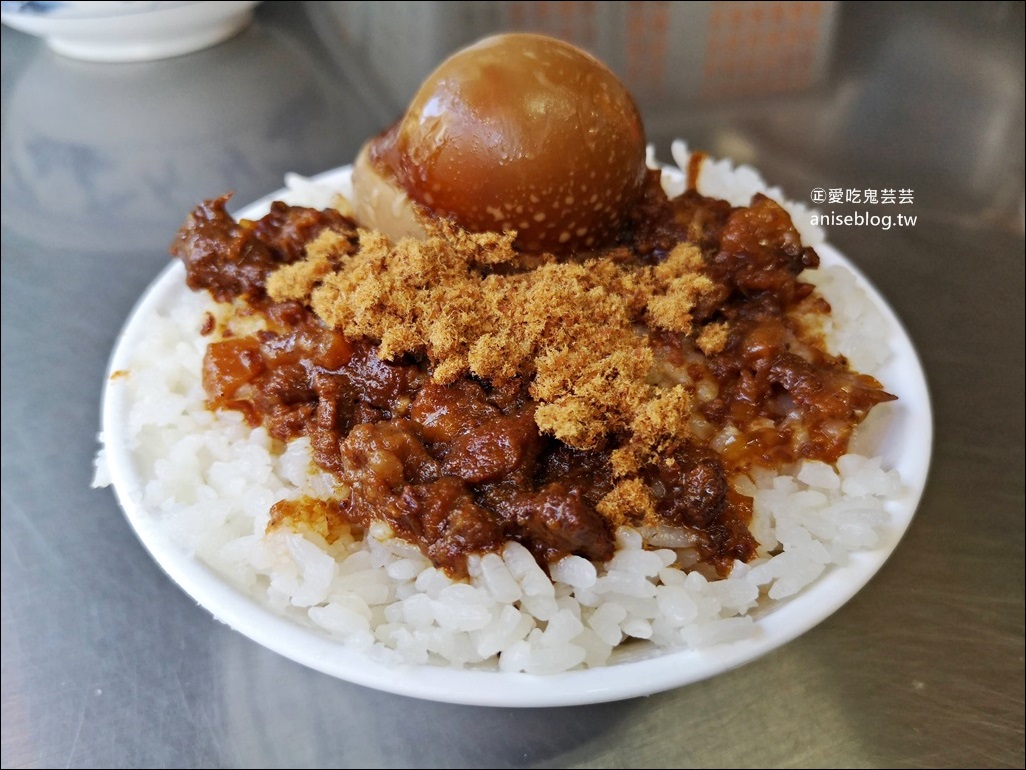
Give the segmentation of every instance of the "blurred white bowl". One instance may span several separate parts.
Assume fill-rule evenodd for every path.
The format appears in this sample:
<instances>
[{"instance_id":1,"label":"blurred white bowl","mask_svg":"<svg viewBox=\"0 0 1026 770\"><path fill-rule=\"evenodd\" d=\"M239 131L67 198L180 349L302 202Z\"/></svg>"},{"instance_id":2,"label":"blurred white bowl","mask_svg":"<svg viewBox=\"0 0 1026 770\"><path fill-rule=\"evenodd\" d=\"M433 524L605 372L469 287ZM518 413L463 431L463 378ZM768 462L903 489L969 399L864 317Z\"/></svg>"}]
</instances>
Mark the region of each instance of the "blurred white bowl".
<instances>
[{"instance_id":1,"label":"blurred white bowl","mask_svg":"<svg viewBox=\"0 0 1026 770\"><path fill-rule=\"evenodd\" d=\"M159 59L181 55L214 45L236 34L251 22L253 10L260 0L242 0L221 2L105 2L101 1L73 2L33 1L0 3L0 20L11 27L43 38L54 51L70 58L102 62L123 62Z\"/></svg>"}]
</instances>

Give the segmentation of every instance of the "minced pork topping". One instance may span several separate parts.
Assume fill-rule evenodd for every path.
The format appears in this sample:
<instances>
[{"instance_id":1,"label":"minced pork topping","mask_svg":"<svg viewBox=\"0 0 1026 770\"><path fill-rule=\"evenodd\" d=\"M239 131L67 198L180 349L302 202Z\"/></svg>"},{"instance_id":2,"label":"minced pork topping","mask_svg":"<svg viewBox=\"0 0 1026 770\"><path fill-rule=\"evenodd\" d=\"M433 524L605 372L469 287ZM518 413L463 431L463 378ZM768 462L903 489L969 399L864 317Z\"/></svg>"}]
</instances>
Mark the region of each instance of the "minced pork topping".
<instances>
[{"instance_id":1,"label":"minced pork topping","mask_svg":"<svg viewBox=\"0 0 1026 770\"><path fill-rule=\"evenodd\" d=\"M542 565L571 552L599 561L612 556L614 526L673 527L688 538L702 559L722 573L753 556L757 545L748 530L751 501L732 490L731 479L754 465L782 468L801 457L833 461L845 451L852 431L877 402L892 399L873 378L851 372L843 359L827 353L820 330L830 306L798 277L819 258L801 242L785 210L763 195L740 209L691 191L669 201L652 173L644 197L613 247L563 258L517 251L514 233L467 233L445 221L435 221L426 240L392 242L338 212L276 205L258 222L235 222L225 211L227 196L204 203L192 213L171 248L186 264L189 286L235 305L229 316L260 315L263 329L244 335L224 321L208 348L203 374L211 409L237 409L282 441L309 435L317 464L339 478L339 499L287 501L275 506L271 525L313 529L330 540L341 527L360 529L382 520L454 575L466 574L466 555L496 550L510 538L528 546Z\"/></svg>"}]
</instances>

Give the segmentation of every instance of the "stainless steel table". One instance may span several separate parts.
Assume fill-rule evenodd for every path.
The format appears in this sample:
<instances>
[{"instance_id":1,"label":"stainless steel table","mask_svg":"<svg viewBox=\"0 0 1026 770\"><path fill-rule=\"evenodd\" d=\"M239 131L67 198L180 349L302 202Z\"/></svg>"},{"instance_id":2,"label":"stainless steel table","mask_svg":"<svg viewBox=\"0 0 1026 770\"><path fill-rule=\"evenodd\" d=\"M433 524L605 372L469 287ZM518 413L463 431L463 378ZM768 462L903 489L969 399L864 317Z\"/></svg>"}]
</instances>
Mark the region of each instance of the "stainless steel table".
<instances>
[{"instance_id":1,"label":"stainless steel table","mask_svg":"<svg viewBox=\"0 0 1026 770\"><path fill-rule=\"evenodd\" d=\"M254 26L230 42L176 60L124 65L87 64L58 58L37 39L2 29L2 760L3 767L553 767L829 766L833 767L1020 766L1024 765L1024 473L1023 4L1017 3L845 5L841 10L831 75L824 86L805 93L715 105L691 104L649 115L649 132L664 159L675 135L711 152L740 155L797 198L816 188L907 187L916 191L914 228L836 227L830 239L867 273L903 318L924 360L934 401L937 437L930 481L913 525L891 560L855 599L811 632L750 665L691 686L642 699L576 708L511 710L442 705L376 692L316 673L262 648L216 621L171 582L138 542L109 490L90 490L105 365L116 335L136 299L166 263L169 238L194 202L232 188L243 203L278 188L285 171L316 172L351 161L362 140L396 117L394 105L378 97L360 57L326 33L321 5L268 2L260 7Z\"/></svg>"}]
</instances>

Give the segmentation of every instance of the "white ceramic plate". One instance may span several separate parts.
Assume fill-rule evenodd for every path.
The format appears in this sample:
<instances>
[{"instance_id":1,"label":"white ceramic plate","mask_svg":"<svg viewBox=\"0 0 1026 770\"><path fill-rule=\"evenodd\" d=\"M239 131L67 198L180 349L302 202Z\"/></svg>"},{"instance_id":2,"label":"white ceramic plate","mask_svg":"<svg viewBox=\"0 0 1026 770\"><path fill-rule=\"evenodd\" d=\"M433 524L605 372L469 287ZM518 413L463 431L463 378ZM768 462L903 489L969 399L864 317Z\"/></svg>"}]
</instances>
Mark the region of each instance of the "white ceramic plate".
<instances>
[{"instance_id":1,"label":"white ceramic plate","mask_svg":"<svg viewBox=\"0 0 1026 770\"><path fill-rule=\"evenodd\" d=\"M145 480L136 471L127 436L129 404L125 389L106 387L103 403L103 426L108 467L119 500L132 527L158 563L178 585L217 618L258 643L297 662L336 677L379 690L436 701L504 707L539 707L603 702L656 693L699 681L750 662L813 628L855 595L884 564L909 526L925 485L932 448L932 413L923 370L908 335L887 303L849 261L832 247L817 247L824 266L842 264L851 270L886 319L893 357L877 375L899 400L887 406L887 419L872 430L872 451L883 456L887 465L900 471L903 491L887 503L892 518L875 550L853 553L846 567L833 567L797 595L757 615L755 635L748 639L698 650L658 651L642 645L617 651L612 665L546 676L457 669L428 665L386 666L314 630L286 619L239 590L165 537L153 512L140 505ZM107 374L126 368L137 347L145 343L148 317L175 306L187 293L183 266L176 260L149 287L130 316L116 344ZM267 211L271 201L285 196L283 189L237 212L239 217L257 218ZM324 173L313 180L341 188L348 185L349 168Z\"/></svg>"}]
</instances>

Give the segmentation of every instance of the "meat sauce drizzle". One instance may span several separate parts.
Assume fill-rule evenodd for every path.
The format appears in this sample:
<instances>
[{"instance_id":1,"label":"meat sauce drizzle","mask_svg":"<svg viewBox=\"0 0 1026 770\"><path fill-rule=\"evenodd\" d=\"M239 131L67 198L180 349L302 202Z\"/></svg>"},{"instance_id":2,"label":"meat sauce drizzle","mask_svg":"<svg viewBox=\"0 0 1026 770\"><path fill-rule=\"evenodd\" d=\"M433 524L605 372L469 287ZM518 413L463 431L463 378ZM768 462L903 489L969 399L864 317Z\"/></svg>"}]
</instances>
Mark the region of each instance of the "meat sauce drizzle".
<instances>
[{"instance_id":1,"label":"meat sauce drizzle","mask_svg":"<svg viewBox=\"0 0 1026 770\"><path fill-rule=\"evenodd\" d=\"M266 329L247 336L226 335L208 345L202 372L209 408L235 410L282 442L308 435L315 462L351 491L345 499L281 501L273 507L271 526L307 526L333 541L342 526L364 531L374 520L387 521L396 535L418 545L435 565L458 577L467 575L467 554L495 551L511 538L527 546L542 565L569 553L600 561L613 556L615 522L597 510L616 484L609 463L616 437L602 450L578 450L538 431L526 381L494 383L467 377L444 387L431 381L430 362L412 354L391 362L378 358L374 339L349 339L324 325L309 308L296 302L271 302L264 287L271 272L302 257L305 245L327 228L357 240L356 223L334 210L317 211L276 202L262 220L236 222L225 210L228 195L198 205L178 234L170 252L185 262L188 286L266 318ZM675 244L685 240L701 247L708 275L721 286L720 302L697 309L695 335L649 331L660 364L699 384L689 438L672 455L648 464L637 475L654 501L655 520L684 529L704 562L726 575L735 559L750 560L758 546L748 530L752 502L731 489L730 477L754 465L779 467L804 457L832 462L845 452L852 431L876 403L892 399L873 378L848 371L845 361L825 353L787 313L799 307L829 312L825 302L811 298L812 286L797 280L801 270L819 265L815 251L802 246L788 215L774 202L758 194L749 207L735 208L691 190L667 200L654 176L619 244L639 266L658 263ZM716 352L703 355L695 343L699 330L719 325L730 331Z\"/></svg>"}]
</instances>

